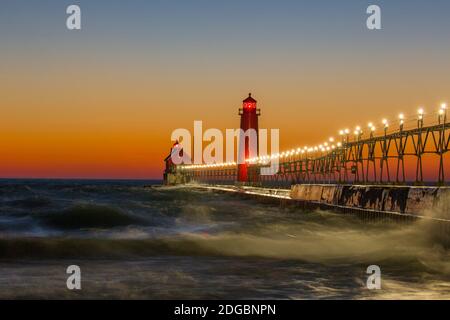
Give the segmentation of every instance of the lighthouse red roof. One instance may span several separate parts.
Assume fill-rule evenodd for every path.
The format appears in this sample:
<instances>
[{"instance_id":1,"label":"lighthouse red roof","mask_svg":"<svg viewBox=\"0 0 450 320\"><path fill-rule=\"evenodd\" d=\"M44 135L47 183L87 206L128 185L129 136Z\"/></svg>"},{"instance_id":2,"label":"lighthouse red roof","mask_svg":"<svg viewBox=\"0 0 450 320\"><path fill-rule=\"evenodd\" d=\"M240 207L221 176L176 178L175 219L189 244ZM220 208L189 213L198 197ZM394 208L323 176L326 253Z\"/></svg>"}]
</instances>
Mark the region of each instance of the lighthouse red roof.
<instances>
[{"instance_id":1,"label":"lighthouse red roof","mask_svg":"<svg viewBox=\"0 0 450 320\"><path fill-rule=\"evenodd\" d=\"M242 101L245 103L256 103L257 101L251 97L251 93L249 93L249 96L244 100Z\"/></svg>"}]
</instances>

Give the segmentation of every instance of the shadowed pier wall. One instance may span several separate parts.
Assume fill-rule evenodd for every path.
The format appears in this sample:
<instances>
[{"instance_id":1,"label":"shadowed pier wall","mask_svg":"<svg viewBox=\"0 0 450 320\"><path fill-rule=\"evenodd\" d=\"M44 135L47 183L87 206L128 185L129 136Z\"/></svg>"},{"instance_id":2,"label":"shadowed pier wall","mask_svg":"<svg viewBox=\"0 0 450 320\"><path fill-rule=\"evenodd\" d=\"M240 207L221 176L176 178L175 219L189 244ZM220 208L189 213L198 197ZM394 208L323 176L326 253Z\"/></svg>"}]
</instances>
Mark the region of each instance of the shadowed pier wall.
<instances>
[{"instance_id":1,"label":"shadowed pier wall","mask_svg":"<svg viewBox=\"0 0 450 320\"><path fill-rule=\"evenodd\" d=\"M450 198L450 188L446 187L427 187L405 186L398 186L334 185L302 184L292 186L290 194L291 199L296 200L319 203L330 205L378 211L383 212L390 212L422 216L426 210L442 205L447 205L447 212L450 209L444 199Z\"/></svg>"}]
</instances>

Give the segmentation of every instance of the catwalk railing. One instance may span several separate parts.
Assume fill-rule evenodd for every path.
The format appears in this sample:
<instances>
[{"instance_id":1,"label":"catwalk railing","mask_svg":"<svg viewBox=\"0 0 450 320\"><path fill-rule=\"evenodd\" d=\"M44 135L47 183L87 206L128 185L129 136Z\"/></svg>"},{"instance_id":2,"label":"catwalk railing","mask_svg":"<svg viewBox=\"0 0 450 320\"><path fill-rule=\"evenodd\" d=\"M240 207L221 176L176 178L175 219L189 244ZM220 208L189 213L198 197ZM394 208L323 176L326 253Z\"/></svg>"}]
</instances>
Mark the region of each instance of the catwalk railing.
<instances>
[{"instance_id":1,"label":"catwalk railing","mask_svg":"<svg viewBox=\"0 0 450 320\"><path fill-rule=\"evenodd\" d=\"M293 184L305 183L362 184L386 184L445 185L448 181L445 174L450 170L450 162L448 155L450 140L450 124L446 120L445 112L439 112L438 121L425 127L424 118L421 113L419 118L407 121L402 116L398 128L393 130L389 129L388 122L384 120L384 128L378 133L373 125L369 123L369 133L366 138L359 126L352 136L348 130L341 130L339 142L330 137L330 142L314 147L304 147L273 155L266 155L247 160L248 168L248 180L245 184L272 187L288 187ZM224 164L196 165L179 166L176 171L185 176L188 181L216 184L234 184L237 179L237 166L234 162ZM261 175L261 168L269 166L278 160L279 167L275 174L269 175Z\"/></svg>"}]
</instances>

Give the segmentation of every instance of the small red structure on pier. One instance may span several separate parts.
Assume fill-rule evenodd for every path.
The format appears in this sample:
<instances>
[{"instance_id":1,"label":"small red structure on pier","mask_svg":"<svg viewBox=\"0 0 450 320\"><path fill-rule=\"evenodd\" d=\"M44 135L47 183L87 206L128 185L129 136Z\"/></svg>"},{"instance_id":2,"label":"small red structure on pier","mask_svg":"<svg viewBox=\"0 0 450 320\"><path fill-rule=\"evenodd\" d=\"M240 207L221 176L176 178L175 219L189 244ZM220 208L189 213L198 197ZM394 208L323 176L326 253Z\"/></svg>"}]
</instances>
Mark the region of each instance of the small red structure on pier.
<instances>
[{"instance_id":1,"label":"small red structure on pier","mask_svg":"<svg viewBox=\"0 0 450 320\"><path fill-rule=\"evenodd\" d=\"M243 102L242 108L238 110L241 117L240 124L240 129L245 132L244 139L240 139L239 141L238 158L238 162L242 162L242 156L241 152L243 152L243 157L245 160L258 155L259 150L258 127L258 117L260 114L260 109L257 109L257 101L252 97L250 92L249 95ZM248 182L248 166L247 162L238 164L238 175L237 180L240 182ZM256 134L256 143L251 143L250 139L252 129ZM256 147L256 151L251 149Z\"/></svg>"},{"instance_id":2,"label":"small red structure on pier","mask_svg":"<svg viewBox=\"0 0 450 320\"><path fill-rule=\"evenodd\" d=\"M172 157L176 156L181 157L183 157L183 150L177 140L173 145L168 156L164 159L165 163L165 168L164 172L163 177L164 184L171 184L173 179L170 177L176 173L176 165L173 160Z\"/></svg>"}]
</instances>

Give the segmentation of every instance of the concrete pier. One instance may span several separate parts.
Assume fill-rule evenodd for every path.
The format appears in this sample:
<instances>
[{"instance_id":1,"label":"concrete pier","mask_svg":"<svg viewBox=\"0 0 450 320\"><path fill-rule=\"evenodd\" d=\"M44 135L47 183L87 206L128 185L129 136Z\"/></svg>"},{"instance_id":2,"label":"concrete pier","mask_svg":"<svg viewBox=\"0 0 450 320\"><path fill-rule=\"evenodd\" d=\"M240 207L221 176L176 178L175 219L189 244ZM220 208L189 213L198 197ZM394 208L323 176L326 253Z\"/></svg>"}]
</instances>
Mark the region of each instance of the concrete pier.
<instances>
[{"instance_id":1,"label":"concrete pier","mask_svg":"<svg viewBox=\"0 0 450 320\"><path fill-rule=\"evenodd\" d=\"M230 185L209 185L192 183L184 186L212 190L218 192L226 192L268 203L301 207L308 210L318 209L344 213L356 214L368 218L391 218L405 220L413 220L423 218L442 221L450 223L450 187L442 187L391 186L371 185L345 185L323 184L304 184L294 185L289 189L274 189L257 187Z\"/></svg>"}]
</instances>

